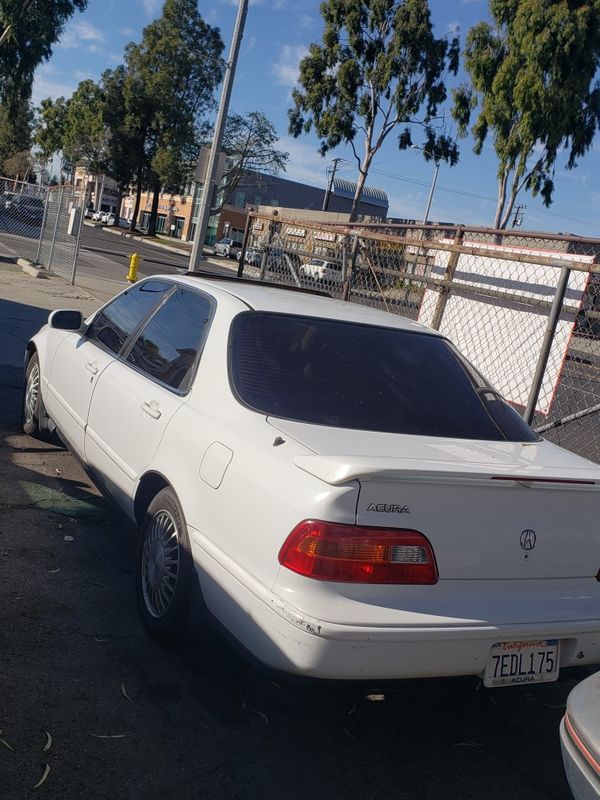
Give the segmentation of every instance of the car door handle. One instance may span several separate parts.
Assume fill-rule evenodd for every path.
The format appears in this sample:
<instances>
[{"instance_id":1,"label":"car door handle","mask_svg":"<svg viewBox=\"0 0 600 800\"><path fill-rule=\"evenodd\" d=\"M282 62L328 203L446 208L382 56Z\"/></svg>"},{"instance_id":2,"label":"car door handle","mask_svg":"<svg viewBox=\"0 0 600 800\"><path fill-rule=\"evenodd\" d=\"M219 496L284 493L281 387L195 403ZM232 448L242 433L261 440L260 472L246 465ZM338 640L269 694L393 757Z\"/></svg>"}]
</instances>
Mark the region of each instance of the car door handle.
<instances>
[{"instance_id":1,"label":"car door handle","mask_svg":"<svg viewBox=\"0 0 600 800\"><path fill-rule=\"evenodd\" d=\"M154 419L159 419L161 415L161 411L159 410L158 405L155 400L150 403L146 402L141 402L141 407L143 411Z\"/></svg>"},{"instance_id":2,"label":"car door handle","mask_svg":"<svg viewBox=\"0 0 600 800\"><path fill-rule=\"evenodd\" d=\"M98 367L97 362L88 362L85 364L85 368L94 375L98 373Z\"/></svg>"}]
</instances>

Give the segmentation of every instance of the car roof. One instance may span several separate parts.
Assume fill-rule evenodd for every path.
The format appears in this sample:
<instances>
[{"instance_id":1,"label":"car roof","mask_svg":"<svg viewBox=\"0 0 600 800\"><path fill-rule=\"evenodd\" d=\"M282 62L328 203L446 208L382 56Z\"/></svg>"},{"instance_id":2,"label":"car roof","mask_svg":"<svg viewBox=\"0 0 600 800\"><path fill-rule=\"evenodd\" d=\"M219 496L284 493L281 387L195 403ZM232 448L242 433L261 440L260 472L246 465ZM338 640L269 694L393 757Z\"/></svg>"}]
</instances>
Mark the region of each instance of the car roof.
<instances>
[{"instance_id":1,"label":"car roof","mask_svg":"<svg viewBox=\"0 0 600 800\"><path fill-rule=\"evenodd\" d=\"M290 287L267 285L245 280L219 280L218 275L213 278L189 274L182 275L166 275L162 277L196 288L201 288L213 294L218 301L218 294L223 293L236 298L253 310L320 317L352 322L410 330L421 333L426 332L439 336L436 332L400 315L350 302L346 302L315 293L298 291Z\"/></svg>"}]
</instances>

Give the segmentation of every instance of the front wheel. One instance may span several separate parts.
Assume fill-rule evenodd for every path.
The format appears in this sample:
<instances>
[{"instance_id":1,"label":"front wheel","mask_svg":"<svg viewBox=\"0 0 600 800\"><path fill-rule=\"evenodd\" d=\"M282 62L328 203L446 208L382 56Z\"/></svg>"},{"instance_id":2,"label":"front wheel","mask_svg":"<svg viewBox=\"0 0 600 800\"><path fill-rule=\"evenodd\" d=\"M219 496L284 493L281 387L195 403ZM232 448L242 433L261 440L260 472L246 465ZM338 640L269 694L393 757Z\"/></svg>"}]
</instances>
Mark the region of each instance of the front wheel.
<instances>
[{"instance_id":1,"label":"front wheel","mask_svg":"<svg viewBox=\"0 0 600 800\"><path fill-rule=\"evenodd\" d=\"M38 353L33 353L28 363L25 376L25 384L23 393L22 414L22 427L24 432L29 435L38 438L42 436L42 432L40 428L40 414L42 406L41 391L41 376Z\"/></svg>"},{"instance_id":2,"label":"front wheel","mask_svg":"<svg viewBox=\"0 0 600 800\"><path fill-rule=\"evenodd\" d=\"M136 577L136 589L138 608L145 627L157 639L167 641L179 638L189 629L189 603L193 569L188 534L183 512L174 491L169 486L159 492L151 502L146 512L141 528L138 549Z\"/></svg>"}]
</instances>

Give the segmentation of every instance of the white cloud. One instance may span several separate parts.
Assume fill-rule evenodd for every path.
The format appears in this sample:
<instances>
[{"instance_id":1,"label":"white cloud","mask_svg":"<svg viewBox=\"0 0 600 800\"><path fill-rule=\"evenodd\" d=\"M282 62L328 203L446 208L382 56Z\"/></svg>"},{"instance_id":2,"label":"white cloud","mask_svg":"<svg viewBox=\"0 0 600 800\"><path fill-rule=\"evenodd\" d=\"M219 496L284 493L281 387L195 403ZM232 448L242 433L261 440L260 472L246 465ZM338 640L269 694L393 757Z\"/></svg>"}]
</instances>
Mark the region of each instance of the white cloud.
<instances>
[{"instance_id":1,"label":"white cloud","mask_svg":"<svg viewBox=\"0 0 600 800\"><path fill-rule=\"evenodd\" d=\"M32 101L34 105L39 105L42 99L49 97L53 99L62 96L67 98L71 96L76 87L76 77L74 75L75 81L62 78L62 73L57 70L48 63L39 67L35 75L32 96Z\"/></svg>"},{"instance_id":2,"label":"white cloud","mask_svg":"<svg viewBox=\"0 0 600 800\"><path fill-rule=\"evenodd\" d=\"M299 73L299 63L308 53L308 48L303 45L282 45L280 59L271 65L271 71L275 78L276 83L283 86L292 87L297 81Z\"/></svg>"},{"instance_id":3,"label":"white cloud","mask_svg":"<svg viewBox=\"0 0 600 800\"><path fill-rule=\"evenodd\" d=\"M123 28L116 29L118 33L125 37L131 37L136 36L138 32L134 29L130 27L123 27Z\"/></svg>"},{"instance_id":4,"label":"white cloud","mask_svg":"<svg viewBox=\"0 0 600 800\"><path fill-rule=\"evenodd\" d=\"M143 7L147 15L152 16L156 15L161 8L163 4L163 0L137 0Z\"/></svg>"},{"instance_id":5,"label":"white cloud","mask_svg":"<svg viewBox=\"0 0 600 800\"><path fill-rule=\"evenodd\" d=\"M86 79L91 79L94 77L91 72L80 70L76 70L73 74L75 78L79 81L88 80Z\"/></svg>"},{"instance_id":6,"label":"white cloud","mask_svg":"<svg viewBox=\"0 0 600 800\"><path fill-rule=\"evenodd\" d=\"M288 152L290 156L285 173L280 176L290 180L297 181L324 188L326 181L325 170L329 162L327 158L322 158L318 152L316 144L310 144L289 136L284 136L279 139L277 147L281 150Z\"/></svg>"},{"instance_id":7,"label":"white cloud","mask_svg":"<svg viewBox=\"0 0 600 800\"><path fill-rule=\"evenodd\" d=\"M87 21L82 21L76 21L69 24L60 39L59 46L66 49L76 48L90 42L104 42L104 33Z\"/></svg>"}]
</instances>

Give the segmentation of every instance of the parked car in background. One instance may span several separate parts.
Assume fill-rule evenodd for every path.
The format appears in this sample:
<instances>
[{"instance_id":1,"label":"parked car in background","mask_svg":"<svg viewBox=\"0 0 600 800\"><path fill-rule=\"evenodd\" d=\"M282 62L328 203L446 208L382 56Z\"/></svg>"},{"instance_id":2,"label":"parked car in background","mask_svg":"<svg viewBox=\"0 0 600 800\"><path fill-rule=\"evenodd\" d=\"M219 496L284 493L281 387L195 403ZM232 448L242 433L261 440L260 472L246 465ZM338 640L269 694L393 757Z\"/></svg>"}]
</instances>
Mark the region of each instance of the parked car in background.
<instances>
[{"instance_id":1,"label":"parked car in background","mask_svg":"<svg viewBox=\"0 0 600 800\"><path fill-rule=\"evenodd\" d=\"M103 216L105 212L101 211L102 210L98 210L93 213L91 217L92 221L96 221L101 222Z\"/></svg>"},{"instance_id":2,"label":"parked car in background","mask_svg":"<svg viewBox=\"0 0 600 800\"><path fill-rule=\"evenodd\" d=\"M566 775L575 800L600 800L600 670L578 684L568 696L567 709L560 726L561 748Z\"/></svg>"},{"instance_id":3,"label":"parked car in background","mask_svg":"<svg viewBox=\"0 0 600 800\"><path fill-rule=\"evenodd\" d=\"M237 242L230 238L224 238L214 244L212 250L212 254L216 256L224 256L230 258L236 258L238 253L241 252L241 242Z\"/></svg>"},{"instance_id":4,"label":"parked car in background","mask_svg":"<svg viewBox=\"0 0 600 800\"><path fill-rule=\"evenodd\" d=\"M111 226L115 224L115 217L114 213L110 212L106 212L102 215L101 220L104 224L109 225Z\"/></svg>"},{"instance_id":5,"label":"parked car in background","mask_svg":"<svg viewBox=\"0 0 600 800\"><path fill-rule=\"evenodd\" d=\"M6 215L25 224L36 225L40 225L42 221L44 213L44 200L37 196L25 193L7 192L3 192L0 196L0 211L6 212Z\"/></svg>"},{"instance_id":6,"label":"parked car in background","mask_svg":"<svg viewBox=\"0 0 600 800\"><path fill-rule=\"evenodd\" d=\"M85 322L78 311L56 311L27 345L23 418L24 431L39 436L54 429L140 530L135 578L139 613L149 632L166 640L186 630L198 594L208 610L253 655L275 669L320 678L369 680L476 675L489 687L555 682L562 667L600 663L600 529L598 522L600 467L539 437L445 337L398 315L273 284L190 274L146 277L111 300Z\"/></svg>"},{"instance_id":7,"label":"parked car in background","mask_svg":"<svg viewBox=\"0 0 600 800\"><path fill-rule=\"evenodd\" d=\"M265 252L263 248L257 247L250 247L246 249L244 262L247 264L253 266L261 266L263 257ZM238 250L236 257L239 262L241 256L241 250Z\"/></svg>"},{"instance_id":8,"label":"parked car in background","mask_svg":"<svg viewBox=\"0 0 600 800\"><path fill-rule=\"evenodd\" d=\"M313 258L300 267L299 271L301 276L320 282L326 282L332 284L341 284L343 281L342 265L335 262Z\"/></svg>"}]
</instances>

